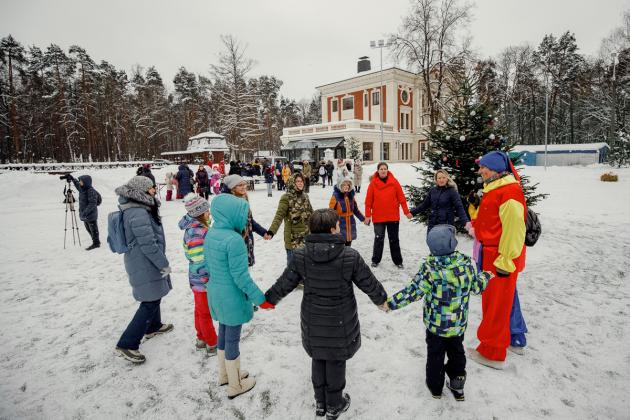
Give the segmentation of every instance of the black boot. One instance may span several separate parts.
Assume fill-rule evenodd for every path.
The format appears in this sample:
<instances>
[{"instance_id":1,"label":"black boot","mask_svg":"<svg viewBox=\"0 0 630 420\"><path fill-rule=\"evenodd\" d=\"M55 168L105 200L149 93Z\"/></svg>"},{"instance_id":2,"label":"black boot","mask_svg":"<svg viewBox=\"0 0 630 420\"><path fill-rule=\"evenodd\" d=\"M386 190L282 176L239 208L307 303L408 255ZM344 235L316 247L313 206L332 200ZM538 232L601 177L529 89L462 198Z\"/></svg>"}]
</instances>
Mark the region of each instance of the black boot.
<instances>
[{"instance_id":1,"label":"black boot","mask_svg":"<svg viewBox=\"0 0 630 420\"><path fill-rule=\"evenodd\" d=\"M340 415L348 410L350 405L351 401L349 394L345 393L343 395L343 402L340 406L334 407L327 407L326 416L326 420L336 420Z\"/></svg>"},{"instance_id":2,"label":"black boot","mask_svg":"<svg viewBox=\"0 0 630 420\"><path fill-rule=\"evenodd\" d=\"M466 376L458 376L446 382L446 386L450 389L453 395L457 401L465 401L464 391L464 387Z\"/></svg>"},{"instance_id":3,"label":"black boot","mask_svg":"<svg viewBox=\"0 0 630 420\"><path fill-rule=\"evenodd\" d=\"M88 250L86 251L92 250L96 248L99 248L100 247L100 243L94 243L85 249Z\"/></svg>"},{"instance_id":4,"label":"black boot","mask_svg":"<svg viewBox=\"0 0 630 420\"><path fill-rule=\"evenodd\" d=\"M324 417L326 414L326 404L323 402L316 402L316 410L315 412L317 417Z\"/></svg>"}]
</instances>

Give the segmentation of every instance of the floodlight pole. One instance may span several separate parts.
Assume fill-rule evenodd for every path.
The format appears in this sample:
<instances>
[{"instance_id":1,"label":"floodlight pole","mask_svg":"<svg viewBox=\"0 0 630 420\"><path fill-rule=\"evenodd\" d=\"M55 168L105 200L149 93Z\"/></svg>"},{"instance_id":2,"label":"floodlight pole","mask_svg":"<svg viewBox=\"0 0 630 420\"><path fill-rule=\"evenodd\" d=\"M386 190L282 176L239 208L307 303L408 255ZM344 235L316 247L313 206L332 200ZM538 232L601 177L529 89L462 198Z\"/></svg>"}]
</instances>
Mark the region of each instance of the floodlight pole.
<instances>
[{"instance_id":1,"label":"floodlight pole","mask_svg":"<svg viewBox=\"0 0 630 420\"><path fill-rule=\"evenodd\" d=\"M380 160L384 162L384 144L383 111L383 103L384 105L383 96L383 62L382 57L383 47L388 47L392 45L394 41L391 38L386 41L382 39L376 41L370 41L370 48L380 48L380 70L379 99L379 113L381 138L380 145Z\"/></svg>"}]
</instances>

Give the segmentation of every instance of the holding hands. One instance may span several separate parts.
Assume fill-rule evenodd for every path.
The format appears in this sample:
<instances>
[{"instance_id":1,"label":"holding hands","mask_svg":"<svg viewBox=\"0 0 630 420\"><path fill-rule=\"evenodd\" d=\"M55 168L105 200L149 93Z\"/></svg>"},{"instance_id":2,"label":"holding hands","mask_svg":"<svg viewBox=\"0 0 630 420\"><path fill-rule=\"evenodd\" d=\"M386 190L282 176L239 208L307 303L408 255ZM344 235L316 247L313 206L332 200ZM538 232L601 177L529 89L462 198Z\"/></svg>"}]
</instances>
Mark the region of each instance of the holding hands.
<instances>
[{"instance_id":1,"label":"holding hands","mask_svg":"<svg viewBox=\"0 0 630 420\"><path fill-rule=\"evenodd\" d=\"M382 311L386 313L390 311L392 311L391 310L388 305L387 300L381 305L376 306Z\"/></svg>"},{"instance_id":2,"label":"holding hands","mask_svg":"<svg viewBox=\"0 0 630 420\"><path fill-rule=\"evenodd\" d=\"M270 310L275 309L275 305L268 303L270 302L264 301L260 306L261 309Z\"/></svg>"},{"instance_id":3,"label":"holding hands","mask_svg":"<svg viewBox=\"0 0 630 420\"><path fill-rule=\"evenodd\" d=\"M363 222L366 226L369 226L371 222L371 217L366 217Z\"/></svg>"},{"instance_id":4,"label":"holding hands","mask_svg":"<svg viewBox=\"0 0 630 420\"><path fill-rule=\"evenodd\" d=\"M466 223L465 228L470 236L476 239L475 232L475 230L470 221Z\"/></svg>"}]
</instances>

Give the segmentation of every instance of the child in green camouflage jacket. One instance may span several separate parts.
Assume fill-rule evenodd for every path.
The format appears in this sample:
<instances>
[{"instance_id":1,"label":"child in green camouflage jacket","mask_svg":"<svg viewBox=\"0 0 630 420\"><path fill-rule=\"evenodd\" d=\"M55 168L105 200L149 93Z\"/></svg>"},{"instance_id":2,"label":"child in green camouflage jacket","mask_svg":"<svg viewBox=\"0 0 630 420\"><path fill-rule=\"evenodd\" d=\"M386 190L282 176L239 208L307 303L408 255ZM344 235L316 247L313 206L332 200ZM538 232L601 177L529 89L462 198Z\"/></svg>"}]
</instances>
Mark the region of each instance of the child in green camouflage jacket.
<instances>
[{"instance_id":1,"label":"child in green camouflage jacket","mask_svg":"<svg viewBox=\"0 0 630 420\"><path fill-rule=\"evenodd\" d=\"M426 371L426 384L434 398L441 398L446 373L449 377L447 385L457 400L464 401L464 385L466 377L466 359L463 344L464 334L467 326L469 293L479 294L485 289L491 276L490 272L479 272L470 257L456 251L457 241L455 237L455 228L450 225L437 225L427 234L427 241L431 254L422 262L419 270L408 286L388 298L388 307L392 310L399 309L426 296L423 313L423 318L426 329L427 356ZM444 365L445 353L448 357L448 362Z\"/></svg>"}]
</instances>

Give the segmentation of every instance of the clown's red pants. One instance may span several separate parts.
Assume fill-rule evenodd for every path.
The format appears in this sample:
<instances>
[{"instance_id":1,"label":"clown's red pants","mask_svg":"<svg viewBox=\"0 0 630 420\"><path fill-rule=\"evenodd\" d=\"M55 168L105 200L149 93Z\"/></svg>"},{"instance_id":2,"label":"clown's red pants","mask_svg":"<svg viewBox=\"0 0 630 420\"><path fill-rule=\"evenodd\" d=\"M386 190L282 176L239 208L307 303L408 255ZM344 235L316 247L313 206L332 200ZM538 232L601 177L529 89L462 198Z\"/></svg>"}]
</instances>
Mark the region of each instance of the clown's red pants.
<instances>
[{"instance_id":1,"label":"clown's red pants","mask_svg":"<svg viewBox=\"0 0 630 420\"><path fill-rule=\"evenodd\" d=\"M482 295L482 320L477 331L477 336L480 341L477 351L482 355L488 359L498 361L504 361L506 357L506 353L507 349L510 344L510 317L518 273L514 272L508 277L495 277L491 278L486 289Z\"/></svg>"}]
</instances>

